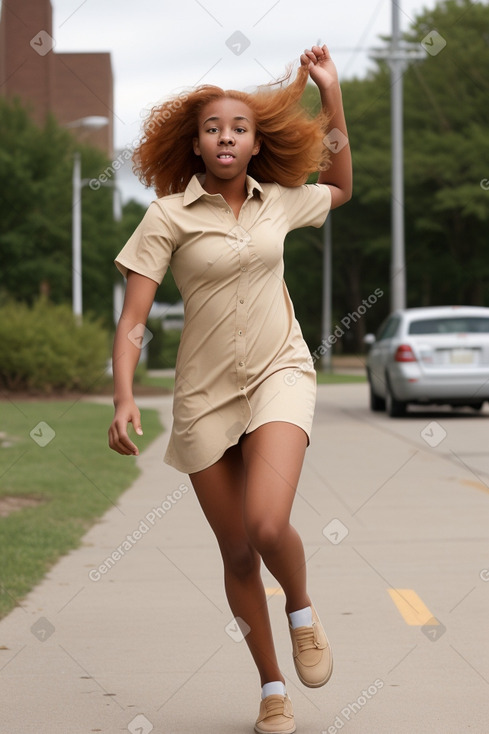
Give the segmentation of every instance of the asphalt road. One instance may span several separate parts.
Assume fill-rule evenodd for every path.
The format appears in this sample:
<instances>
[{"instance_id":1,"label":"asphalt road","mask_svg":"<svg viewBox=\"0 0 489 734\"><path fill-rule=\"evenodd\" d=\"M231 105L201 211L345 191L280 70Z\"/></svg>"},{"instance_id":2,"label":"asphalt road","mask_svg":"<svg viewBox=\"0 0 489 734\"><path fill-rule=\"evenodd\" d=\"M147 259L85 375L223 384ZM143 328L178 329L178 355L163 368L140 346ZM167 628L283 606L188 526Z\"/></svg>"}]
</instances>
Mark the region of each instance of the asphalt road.
<instances>
[{"instance_id":1,"label":"asphalt road","mask_svg":"<svg viewBox=\"0 0 489 734\"><path fill-rule=\"evenodd\" d=\"M313 434L293 511L293 521L305 541L310 591L334 649L335 669L329 684L317 691L302 687L294 673L284 609L284 598L268 571L263 571L279 657L295 709L297 731L306 734L452 734L489 732L489 634L487 625L489 592L489 411L415 410L402 420L368 412L367 385L320 386ZM259 683L251 658L230 612L224 594L219 553L186 477L162 464L166 433L139 458L143 474L112 509L87 533L82 547L62 559L25 601L0 623L1 734L74 734L130 732L134 734L251 733L259 705ZM140 399L140 404L156 403L167 426L170 420L170 399Z\"/></svg>"}]
</instances>

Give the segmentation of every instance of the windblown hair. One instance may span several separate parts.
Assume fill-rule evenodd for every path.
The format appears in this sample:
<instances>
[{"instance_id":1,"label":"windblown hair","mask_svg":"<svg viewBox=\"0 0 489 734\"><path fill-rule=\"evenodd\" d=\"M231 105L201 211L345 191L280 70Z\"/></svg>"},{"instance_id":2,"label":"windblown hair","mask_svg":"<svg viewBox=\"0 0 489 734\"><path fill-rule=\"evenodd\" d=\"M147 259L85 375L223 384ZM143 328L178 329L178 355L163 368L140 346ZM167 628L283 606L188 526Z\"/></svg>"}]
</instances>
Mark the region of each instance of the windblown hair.
<instances>
[{"instance_id":1,"label":"windblown hair","mask_svg":"<svg viewBox=\"0 0 489 734\"><path fill-rule=\"evenodd\" d=\"M254 112L257 138L261 141L260 152L251 158L247 173L259 182L275 182L288 187L298 186L304 183L310 174L328 167L330 151L323 141L327 132L328 116L323 109L315 116L310 116L299 104L309 76L307 67L300 65L294 82L287 84L292 72L290 67L282 79L259 88L253 93L222 89L211 85L203 85L189 92L172 98L153 108L144 122L142 138L133 155L134 171L147 187L154 187L158 197L184 191L193 174L206 171L203 160L193 152L193 139L198 136L198 114L207 103L220 98L232 98L246 103Z\"/></svg>"}]
</instances>

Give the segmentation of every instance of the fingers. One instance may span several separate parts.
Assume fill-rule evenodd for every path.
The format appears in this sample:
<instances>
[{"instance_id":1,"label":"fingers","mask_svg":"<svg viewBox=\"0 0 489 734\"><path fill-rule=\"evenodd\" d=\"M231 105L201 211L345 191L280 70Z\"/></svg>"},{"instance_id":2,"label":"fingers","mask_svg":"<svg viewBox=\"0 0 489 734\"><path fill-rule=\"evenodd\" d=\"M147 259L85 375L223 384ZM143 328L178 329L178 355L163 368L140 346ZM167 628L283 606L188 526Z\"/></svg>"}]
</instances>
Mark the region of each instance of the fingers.
<instances>
[{"instance_id":1,"label":"fingers","mask_svg":"<svg viewBox=\"0 0 489 734\"><path fill-rule=\"evenodd\" d=\"M143 433L141 425L139 413L133 417L115 417L108 431L109 443L110 448L120 454L125 455L139 455L139 448L130 440L127 430L128 423L132 422L135 429L139 436Z\"/></svg>"},{"instance_id":2,"label":"fingers","mask_svg":"<svg viewBox=\"0 0 489 734\"><path fill-rule=\"evenodd\" d=\"M132 455L139 456L139 451L136 445L131 440L128 435L126 430L113 425L109 430L109 447L118 453L124 455Z\"/></svg>"},{"instance_id":3,"label":"fingers","mask_svg":"<svg viewBox=\"0 0 489 734\"><path fill-rule=\"evenodd\" d=\"M301 64L306 65L314 65L323 61L330 59L330 55L327 47L324 43L322 47L315 45L310 48L312 49L305 49L304 53L300 56Z\"/></svg>"}]
</instances>

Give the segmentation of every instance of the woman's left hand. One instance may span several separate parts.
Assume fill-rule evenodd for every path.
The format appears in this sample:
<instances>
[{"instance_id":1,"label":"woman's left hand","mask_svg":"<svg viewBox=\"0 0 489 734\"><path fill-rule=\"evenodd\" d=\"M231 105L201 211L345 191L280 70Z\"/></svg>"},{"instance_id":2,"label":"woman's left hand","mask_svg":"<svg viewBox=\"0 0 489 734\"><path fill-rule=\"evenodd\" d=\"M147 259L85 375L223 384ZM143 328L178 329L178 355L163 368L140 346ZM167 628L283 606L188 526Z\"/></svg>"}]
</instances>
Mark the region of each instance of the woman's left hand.
<instances>
[{"instance_id":1,"label":"woman's left hand","mask_svg":"<svg viewBox=\"0 0 489 734\"><path fill-rule=\"evenodd\" d=\"M310 77L320 88L325 89L338 84L338 74L334 63L331 58L327 45L320 46L313 46L310 50L306 49L300 57L301 64L308 67Z\"/></svg>"}]
</instances>

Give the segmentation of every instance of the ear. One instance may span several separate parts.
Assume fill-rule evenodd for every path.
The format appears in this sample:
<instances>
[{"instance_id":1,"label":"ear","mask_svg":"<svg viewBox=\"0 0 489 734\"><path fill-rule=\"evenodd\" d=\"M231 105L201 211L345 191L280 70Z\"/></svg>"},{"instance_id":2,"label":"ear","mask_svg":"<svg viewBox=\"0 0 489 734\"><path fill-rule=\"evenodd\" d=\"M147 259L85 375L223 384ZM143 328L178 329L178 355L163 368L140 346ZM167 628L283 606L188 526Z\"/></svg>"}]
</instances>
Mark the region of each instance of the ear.
<instances>
[{"instance_id":1,"label":"ear","mask_svg":"<svg viewBox=\"0 0 489 734\"><path fill-rule=\"evenodd\" d=\"M255 137L255 142L254 146L252 150L252 155L256 155L259 153L261 145L261 140L259 137Z\"/></svg>"},{"instance_id":2,"label":"ear","mask_svg":"<svg viewBox=\"0 0 489 734\"><path fill-rule=\"evenodd\" d=\"M194 137L193 140L193 150L196 155L199 156L201 155L199 144L199 139L196 137Z\"/></svg>"}]
</instances>

